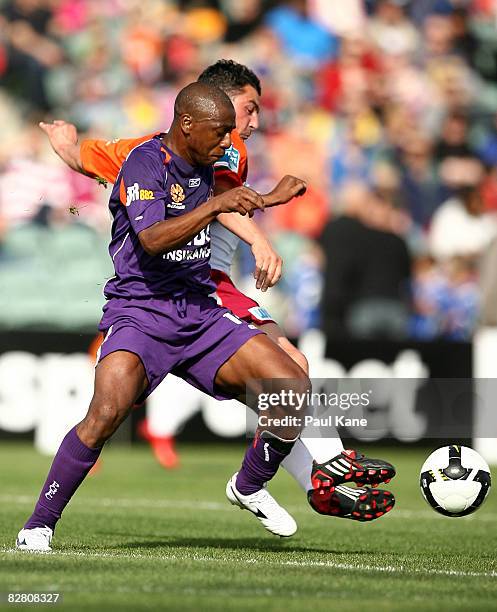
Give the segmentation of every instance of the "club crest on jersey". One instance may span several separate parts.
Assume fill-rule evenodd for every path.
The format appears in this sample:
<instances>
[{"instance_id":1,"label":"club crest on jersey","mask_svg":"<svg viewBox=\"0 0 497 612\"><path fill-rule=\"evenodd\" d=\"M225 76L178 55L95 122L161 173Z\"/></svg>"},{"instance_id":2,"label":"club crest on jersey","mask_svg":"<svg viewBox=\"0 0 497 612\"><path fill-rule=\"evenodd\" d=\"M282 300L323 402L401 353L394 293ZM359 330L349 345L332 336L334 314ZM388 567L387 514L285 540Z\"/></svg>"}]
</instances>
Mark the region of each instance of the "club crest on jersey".
<instances>
[{"instance_id":1,"label":"club crest on jersey","mask_svg":"<svg viewBox=\"0 0 497 612\"><path fill-rule=\"evenodd\" d=\"M171 199L172 201L167 203L167 208L175 209L180 210L184 210L186 204L182 203L185 199L185 194L183 188L180 184L176 183L171 186L170 191Z\"/></svg>"},{"instance_id":2,"label":"club crest on jersey","mask_svg":"<svg viewBox=\"0 0 497 612\"><path fill-rule=\"evenodd\" d=\"M171 184L170 193L173 202L177 203L181 203L185 198L185 196L183 188L180 184L176 183L172 185Z\"/></svg>"},{"instance_id":3,"label":"club crest on jersey","mask_svg":"<svg viewBox=\"0 0 497 612\"><path fill-rule=\"evenodd\" d=\"M190 178L189 181L188 186L191 188L195 188L200 186L201 181L200 177L195 177L197 178Z\"/></svg>"}]
</instances>

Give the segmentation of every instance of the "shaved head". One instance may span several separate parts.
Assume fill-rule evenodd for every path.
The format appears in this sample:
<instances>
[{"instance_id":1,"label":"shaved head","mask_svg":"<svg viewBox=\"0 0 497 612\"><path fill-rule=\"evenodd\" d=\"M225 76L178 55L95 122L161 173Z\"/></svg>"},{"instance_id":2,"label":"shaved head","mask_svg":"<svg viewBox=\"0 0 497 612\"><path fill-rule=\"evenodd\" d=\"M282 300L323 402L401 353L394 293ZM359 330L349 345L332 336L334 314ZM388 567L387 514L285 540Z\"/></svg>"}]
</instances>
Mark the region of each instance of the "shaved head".
<instances>
[{"instance_id":1,"label":"shaved head","mask_svg":"<svg viewBox=\"0 0 497 612\"><path fill-rule=\"evenodd\" d=\"M165 144L191 164L204 166L213 164L224 155L225 150L231 146L231 132L236 128L236 116L234 107L229 97L220 89L209 83L194 82L181 90L176 98L174 108L174 119L169 132L165 135L163 140Z\"/></svg>"},{"instance_id":2,"label":"shaved head","mask_svg":"<svg viewBox=\"0 0 497 612\"><path fill-rule=\"evenodd\" d=\"M194 82L183 88L176 97L174 108L175 118L187 114L197 121L204 119L214 119L227 112L229 114L234 113L233 106L229 97L220 89L210 84L198 82Z\"/></svg>"}]
</instances>

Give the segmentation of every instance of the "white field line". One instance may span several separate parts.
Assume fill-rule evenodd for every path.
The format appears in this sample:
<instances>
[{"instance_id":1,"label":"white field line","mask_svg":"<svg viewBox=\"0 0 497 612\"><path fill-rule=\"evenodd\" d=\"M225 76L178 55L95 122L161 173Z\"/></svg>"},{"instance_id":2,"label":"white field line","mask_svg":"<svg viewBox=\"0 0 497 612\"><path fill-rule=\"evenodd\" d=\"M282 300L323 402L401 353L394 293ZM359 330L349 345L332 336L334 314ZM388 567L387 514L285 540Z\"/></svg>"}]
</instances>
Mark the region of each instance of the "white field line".
<instances>
[{"instance_id":1,"label":"white field line","mask_svg":"<svg viewBox=\"0 0 497 612\"><path fill-rule=\"evenodd\" d=\"M163 500L139 498L91 498L87 497L81 498L76 497L73 503L80 510L83 502L89 510L96 507L166 509L210 511L227 511L232 512L233 508L228 502L224 503L207 501L181 500ZM438 516L434 511L427 510L417 511L396 508L382 520L397 518L402 519L441 520L442 517ZM34 505L36 501L35 497L23 495L0 495L0 504ZM484 515L475 514L457 519L459 520L481 522L497 522L497 515ZM285 506L288 511L296 514L303 513L308 514L312 511L306 506L291 506Z\"/></svg>"},{"instance_id":2,"label":"white field line","mask_svg":"<svg viewBox=\"0 0 497 612\"><path fill-rule=\"evenodd\" d=\"M286 566L302 568L320 567L345 571L374 572L393 574L422 575L433 575L459 577L497 578L497 571L482 572L446 569L416 568L389 565L385 566L379 566L363 564L341 563L330 561L272 561L265 559L254 558L248 559L231 556L228 560L221 557L202 555L196 553L180 555L176 554L150 554L119 552L114 553L79 551L55 551L47 553L30 553L12 548L0 548L0 554L13 554L22 555L27 554L89 558L131 559L155 561L160 560L172 562L190 562L225 564L278 566L279 567Z\"/></svg>"}]
</instances>

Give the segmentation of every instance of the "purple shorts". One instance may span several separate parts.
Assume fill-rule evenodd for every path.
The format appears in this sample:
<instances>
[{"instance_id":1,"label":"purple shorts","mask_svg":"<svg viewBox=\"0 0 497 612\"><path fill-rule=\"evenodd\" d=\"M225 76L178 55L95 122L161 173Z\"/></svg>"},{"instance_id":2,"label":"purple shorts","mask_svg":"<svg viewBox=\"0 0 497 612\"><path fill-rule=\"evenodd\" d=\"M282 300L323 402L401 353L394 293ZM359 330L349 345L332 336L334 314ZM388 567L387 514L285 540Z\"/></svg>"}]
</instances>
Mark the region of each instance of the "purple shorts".
<instances>
[{"instance_id":1,"label":"purple shorts","mask_svg":"<svg viewBox=\"0 0 497 612\"><path fill-rule=\"evenodd\" d=\"M215 387L215 379L218 369L249 339L262 332L253 326L239 319L225 308L219 307L213 298L192 294L181 298L160 298L137 299L111 298L104 306L104 313L99 326L105 337L97 355L97 363L113 352L121 350L132 352L140 358L144 366L148 380L148 387L138 401L143 401L160 383L168 373L172 373L218 400L232 399L233 395Z\"/></svg>"}]
</instances>

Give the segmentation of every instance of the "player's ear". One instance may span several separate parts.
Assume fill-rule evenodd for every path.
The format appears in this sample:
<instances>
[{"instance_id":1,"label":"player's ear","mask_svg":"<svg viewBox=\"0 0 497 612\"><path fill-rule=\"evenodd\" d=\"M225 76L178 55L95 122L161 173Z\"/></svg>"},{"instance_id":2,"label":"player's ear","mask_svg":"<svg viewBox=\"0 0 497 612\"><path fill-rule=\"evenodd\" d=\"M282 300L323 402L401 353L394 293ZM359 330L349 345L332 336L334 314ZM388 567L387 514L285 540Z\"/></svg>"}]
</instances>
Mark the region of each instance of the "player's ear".
<instances>
[{"instance_id":1,"label":"player's ear","mask_svg":"<svg viewBox=\"0 0 497 612\"><path fill-rule=\"evenodd\" d=\"M189 114L186 113L181 116L180 123L182 131L186 134L188 134L192 131L193 123L193 117Z\"/></svg>"}]
</instances>

